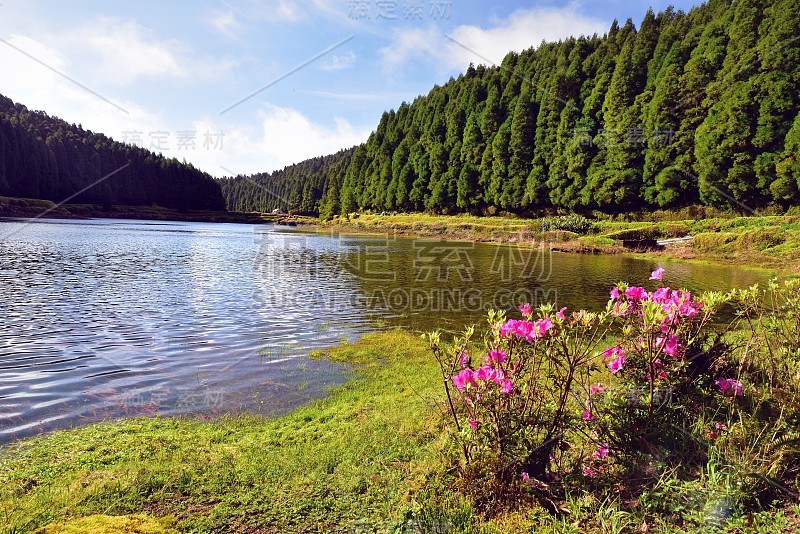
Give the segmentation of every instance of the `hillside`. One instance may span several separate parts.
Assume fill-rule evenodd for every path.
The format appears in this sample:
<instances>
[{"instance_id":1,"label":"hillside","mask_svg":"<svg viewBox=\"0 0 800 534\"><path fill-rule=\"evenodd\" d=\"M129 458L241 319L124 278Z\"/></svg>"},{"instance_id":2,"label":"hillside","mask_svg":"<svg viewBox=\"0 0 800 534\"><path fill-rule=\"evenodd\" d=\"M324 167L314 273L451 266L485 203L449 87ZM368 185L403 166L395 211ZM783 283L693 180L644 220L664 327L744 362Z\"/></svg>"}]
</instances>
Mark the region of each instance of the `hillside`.
<instances>
[{"instance_id":1,"label":"hillside","mask_svg":"<svg viewBox=\"0 0 800 534\"><path fill-rule=\"evenodd\" d=\"M144 206L154 205L183 210L190 209L223 210L225 206L219 185L211 176L194 167L135 146L120 143L102 134L92 132L42 112L28 110L25 106L0 95L0 196L47 200L59 202L75 195L71 202L110 205ZM100 179L126 165L126 167L105 180Z\"/></svg>"},{"instance_id":2,"label":"hillside","mask_svg":"<svg viewBox=\"0 0 800 534\"><path fill-rule=\"evenodd\" d=\"M241 179L221 182L230 209L270 209L274 207L320 213L325 217L367 208L372 210L530 214L542 210L622 212L700 204L745 211L773 204L783 208L800 203L800 100L797 96L800 85L800 19L795 0L713 0L689 11L648 12L638 28L629 20L621 26L614 22L606 35L572 38L507 55L499 67L471 66L463 75L384 115L367 142L344 153L335 166L315 164L325 158L309 160L276 173L252 177L259 187ZM264 198L264 190L282 192Z\"/></svg>"}]
</instances>

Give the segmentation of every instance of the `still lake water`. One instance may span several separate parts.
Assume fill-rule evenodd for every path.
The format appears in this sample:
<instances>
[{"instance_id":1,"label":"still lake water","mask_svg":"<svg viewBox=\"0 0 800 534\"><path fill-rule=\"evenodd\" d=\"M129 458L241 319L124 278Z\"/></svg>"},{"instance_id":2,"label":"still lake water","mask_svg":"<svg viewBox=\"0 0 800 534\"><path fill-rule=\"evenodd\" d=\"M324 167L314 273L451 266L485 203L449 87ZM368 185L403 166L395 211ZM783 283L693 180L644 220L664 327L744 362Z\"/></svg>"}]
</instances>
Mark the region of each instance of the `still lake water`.
<instances>
[{"instance_id":1,"label":"still lake water","mask_svg":"<svg viewBox=\"0 0 800 534\"><path fill-rule=\"evenodd\" d=\"M0 220L0 445L33 434L124 416L189 414L205 418L241 411L269 414L283 413L320 396L348 378L347 367L307 357L309 349L329 346L374 329L397 325L420 329L456 330L471 322L481 322L488 307L509 309L522 302L556 301L559 306L602 308L610 286L621 280L644 285L656 262L627 257L574 255L510 246L309 233L290 228L228 224L111 220L69 221L41 219L34 222ZM660 263L666 269L665 284L697 291L748 286L768 279L765 274L733 268Z\"/></svg>"}]
</instances>

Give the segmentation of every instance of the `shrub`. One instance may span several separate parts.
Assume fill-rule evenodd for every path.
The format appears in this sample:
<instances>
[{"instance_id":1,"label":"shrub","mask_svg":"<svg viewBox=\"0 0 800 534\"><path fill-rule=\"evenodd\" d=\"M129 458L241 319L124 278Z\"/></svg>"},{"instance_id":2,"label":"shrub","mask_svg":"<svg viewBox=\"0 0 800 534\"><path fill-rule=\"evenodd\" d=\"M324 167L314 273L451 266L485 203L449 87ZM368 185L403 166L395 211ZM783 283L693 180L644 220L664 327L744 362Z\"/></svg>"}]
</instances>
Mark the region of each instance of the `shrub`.
<instances>
[{"instance_id":1,"label":"shrub","mask_svg":"<svg viewBox=\"0 0 800 534\"><path fill-rule=\"evenodd\" d=\"M503 312L489 312L489 327L481 343L474 343L475 329L470 327L448 347L443 344L438 333L425 334L441 369L455 441L461 453L458 468L460 487L490 512L495 501L533 495L552 510L559 508L555 502L569 490L637 496L654 495L673 479L678 486L695 479L724 495L731 507L752 507L796 495L800 473L800 279L771 283L764 292L756 288L728 293L710 292L699 297L665 286L648 289L621 283L611 289L609 302L602 312L556 310L551 304L532 310L528 304L520 305L521 319L507 319ZM725 325L715 318L717 310L729 304L736 305L736 320ZM649 279L660 282L664 269L656 269Z\"/></svg>"},{"instance_id":2,"label":"shrub","mask_svg":"<svg viewBox=\"0 0 800 534\"><path fill-rule=\"evenodd\" d=\"M577 214L565 215L567 216L549 217L540 219L540 227L541 231L546 232L562 230L568 231L577 234L587 234L593 230L595 222L583 216Z\"/></svg>"}]
</instances>

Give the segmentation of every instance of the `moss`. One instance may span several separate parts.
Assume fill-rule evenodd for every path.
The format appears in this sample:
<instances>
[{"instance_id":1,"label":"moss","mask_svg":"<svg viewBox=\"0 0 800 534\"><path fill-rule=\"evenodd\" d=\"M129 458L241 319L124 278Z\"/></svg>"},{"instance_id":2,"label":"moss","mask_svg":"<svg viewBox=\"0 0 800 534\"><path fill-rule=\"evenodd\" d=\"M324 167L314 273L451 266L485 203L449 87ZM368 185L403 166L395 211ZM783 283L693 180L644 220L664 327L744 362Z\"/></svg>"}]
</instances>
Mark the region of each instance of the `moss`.
<instances>
[{"instance_id":1,"label":"moss","mask_svg":"<svg viewBox=\"0 0 800 534\"><path fill-rule=\"evenodd\" d=\"M175 519L170 517L157 519L141 514L118 516L94 515L59 523L55 523L41 528L35 531L36 534L132 534L177 534L178 531L171 527L175 524Z\"/></svg>"}]
</instances>

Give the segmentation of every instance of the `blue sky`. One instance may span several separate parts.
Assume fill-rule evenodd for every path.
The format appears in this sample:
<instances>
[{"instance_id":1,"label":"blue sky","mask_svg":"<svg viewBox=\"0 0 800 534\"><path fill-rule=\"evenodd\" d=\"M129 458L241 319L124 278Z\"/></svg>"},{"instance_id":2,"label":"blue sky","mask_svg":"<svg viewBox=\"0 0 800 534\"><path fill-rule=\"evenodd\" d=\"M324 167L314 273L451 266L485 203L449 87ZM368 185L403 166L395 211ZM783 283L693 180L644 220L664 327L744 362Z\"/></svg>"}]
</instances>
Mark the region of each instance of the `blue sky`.
<instances>
[{"instance_id":1,"label":"blue sky","mask_svg":"<svg viewBox=\"0 0 800 534\"><path fill-rule=\"evenodd\" d=\"M671 4L686 11L700 2L687 0L642 2L626 0L544 0L483 2L463 0L249 0L182 3L144 0L135 2L3 0L0 4L0 94L88 128L186 160L216 176L273 170L309 157L330 153L365 140L376 124L382 112L414 98L463 71L470 63L500 62L507 52L578 34L605 33L614 18L639 23L650 4L658 12Z\"/></svg>"}]
</instances>

